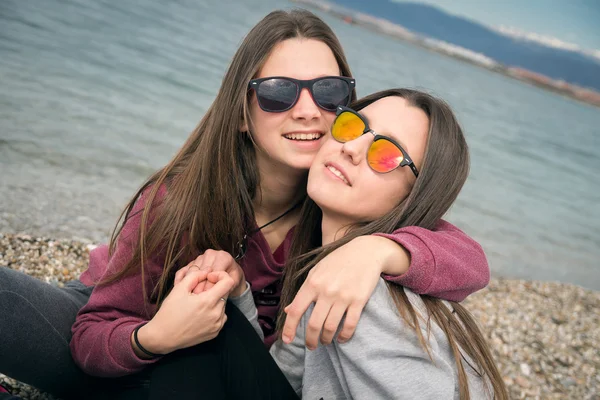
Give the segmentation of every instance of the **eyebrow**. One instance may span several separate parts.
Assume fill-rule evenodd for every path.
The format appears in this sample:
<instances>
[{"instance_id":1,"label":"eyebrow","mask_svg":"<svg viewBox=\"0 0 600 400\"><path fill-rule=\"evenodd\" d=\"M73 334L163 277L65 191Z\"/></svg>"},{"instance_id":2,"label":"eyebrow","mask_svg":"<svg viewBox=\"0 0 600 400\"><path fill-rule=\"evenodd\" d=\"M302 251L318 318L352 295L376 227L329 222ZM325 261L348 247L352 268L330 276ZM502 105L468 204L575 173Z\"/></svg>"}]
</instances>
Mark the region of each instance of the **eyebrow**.
<instances>
[{"instance_id":1,"label":"eyebrow","mask_svg":"<svg viewBox=\"0 0 600 400\"><path fill-rule=\"evenodd\" d=\"M401 140L387 132L380 133L370 128L374 133L378 135L387 136L395 141L401 146L404 151L408 152L407 147ZM371 124L367 116L362 113L359 112L360 114L365 120L369 126L369 128Z\"/></svg>"}]
</instances>

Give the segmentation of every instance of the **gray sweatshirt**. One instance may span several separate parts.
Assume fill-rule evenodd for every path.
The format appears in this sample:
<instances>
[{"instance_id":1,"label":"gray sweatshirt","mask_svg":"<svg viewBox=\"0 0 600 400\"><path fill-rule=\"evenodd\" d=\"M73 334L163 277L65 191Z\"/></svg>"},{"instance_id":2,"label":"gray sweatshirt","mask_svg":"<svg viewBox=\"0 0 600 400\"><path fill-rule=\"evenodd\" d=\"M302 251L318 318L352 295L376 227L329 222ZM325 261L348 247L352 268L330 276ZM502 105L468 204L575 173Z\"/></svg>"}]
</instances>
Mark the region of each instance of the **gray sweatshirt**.
<instances>
[{"instance_id":1,"label":"gray sweatshirt","mask_svg":"<svg viewBox=\"0 0 600 400\"><path fill-rule=\"evenodd\" d=\"M453 355L445 334L436 324L432 323L429 341L433 362L422 347L414 330L402 319L383 279L380 280L374 292L364 309L354 335L347 343L341 344L336 341L326 346L320 344L314 351L305 348L305 328L312 312L312 306L301 320L294 340L289 346L278 340L271 348L271 354L299 396L306 400L364 399L458 399L458 377ZM465 369L468 376L471 399L492 399L491 389L465 362ZM248 289L241 297L232 300L244 313L262 338L251 293ZM420 297L406 288L405 293L418 314L427 315L426 309ZM427 340L426 323L422 320L422 334Z\"/></svg>"}]
</instances>

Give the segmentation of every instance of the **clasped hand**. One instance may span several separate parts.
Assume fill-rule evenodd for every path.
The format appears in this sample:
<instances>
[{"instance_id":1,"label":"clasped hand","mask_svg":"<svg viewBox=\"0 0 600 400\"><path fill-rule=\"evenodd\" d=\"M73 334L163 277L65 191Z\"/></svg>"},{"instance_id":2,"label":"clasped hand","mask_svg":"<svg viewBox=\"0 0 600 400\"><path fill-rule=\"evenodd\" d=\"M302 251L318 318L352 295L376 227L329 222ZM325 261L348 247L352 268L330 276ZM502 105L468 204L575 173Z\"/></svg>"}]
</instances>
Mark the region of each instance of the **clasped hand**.
<instances>
[{"instance_id":1,"label":"clasped hand","mask_svg":"<svg viewBox=\"0 0 600 400\"><path fill-rule=\"evenodd\" d=\"M234 280L234 286L231 292L231 296L238 297L242 295L246 288L245 276L243 271L239 265L228 252L209 249L186 266L180 269L175 276L174 285L176 285L191 271L197 270L200 271L224 271ZM197 294L209 289L214 285L209 279L201 282L193 289L193 293Z\"/></svg>"},{"instance_id":2,"label":"clasped hand","mask_svg":"<svg viewBox=\"0 0 600 400\"><path fill-rule=\"evenodd\" d=\"M179 270L176 274L173 288L162 304L155 317L139 330L139 339L146 349L156 354L166 354L179 349L187 348L212 339L217 336L227 319L224 311L226 299L229 295L236 296L242 295L246 287L244 274L240 267L228 253L220 251L208 250L185 267Z\"/></svg>"}]
</instances>

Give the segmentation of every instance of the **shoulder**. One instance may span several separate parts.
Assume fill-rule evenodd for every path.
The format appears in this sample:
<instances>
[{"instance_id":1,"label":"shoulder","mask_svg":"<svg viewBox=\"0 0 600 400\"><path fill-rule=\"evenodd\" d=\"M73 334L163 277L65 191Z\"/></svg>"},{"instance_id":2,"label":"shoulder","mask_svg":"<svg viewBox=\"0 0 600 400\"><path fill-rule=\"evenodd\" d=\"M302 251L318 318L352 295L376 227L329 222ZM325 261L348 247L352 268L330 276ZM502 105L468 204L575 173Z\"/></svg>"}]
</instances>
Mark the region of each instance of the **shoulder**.
<instances>
[{"instance_id":1,"label":"shoulder","mask_svg":"<svg viewBox=\"0 0 600 400\"><path fill-rule=\"evenodd\" d=\"M148 206L150 211L148 223L151 223L156 216L157 207L165 200L167 193L167 185L163 184L159 188L152 184L140 191L131 208L125 218L122 231L120 236L125 238L137 233L141 224L143 214Z\"/></svg>"},{"instance_id":2,"label":"shoulder","mask_svg":"<svg viewBox=\"0 0 600 400\"><path fill-rule=\"evenodd\" d=\"M167 185L164 183L157 188L155 184L151 184L144 188L139 193L129 216L132 217L136 214L145 209L150 201L152 208L157 206L162 203L165 199L168 192Z\"/></svg>"},{"instance_id":3,"label":"shoulder","mask_svg":"<svg viewBox=\"0 0 600 400\"><path fill-rule=\"evenodd\" d=\"M420 358L429 358L420 341L416 329L419 329L423 337L427 339L431 350L435 353L442 349L446 340L444 332L432 321L430 335L427 331L429 316L427 309L420 295L416 294L409 289L392 284L392 288L381 278L370 299L364 309L353 337L347 344L353 344L357 351L363 352L367 349L371 349L375 346L385 346L390 353L408 354ZM414 327L409 315L409 321L403 318L391 292L398 288L405 294L408 301L407 306L411 306L416 314L419 323L419 327Z\"/></svg>"},{"instance_id":4,"label":"shoulder","mask_svg":"<svg viewBox=\"0 0 600 400\"><path fill-rule=\"evenodd\" d=\"M372 295L364 308L355 332L353 338L346 343L355 346L359 351L372 347L378 343L386 343L386 347L390 349L394 347L406 345L405 339L418 338L412 327L408 325L401 315L391 293L388 284L382 279L380 279ZM413 301L419 305L420 297L409 291L414 297ZM418 345L418 340L412 344ZM395 287L403 289L399 285Z\"/></svg>"}]
</instances>

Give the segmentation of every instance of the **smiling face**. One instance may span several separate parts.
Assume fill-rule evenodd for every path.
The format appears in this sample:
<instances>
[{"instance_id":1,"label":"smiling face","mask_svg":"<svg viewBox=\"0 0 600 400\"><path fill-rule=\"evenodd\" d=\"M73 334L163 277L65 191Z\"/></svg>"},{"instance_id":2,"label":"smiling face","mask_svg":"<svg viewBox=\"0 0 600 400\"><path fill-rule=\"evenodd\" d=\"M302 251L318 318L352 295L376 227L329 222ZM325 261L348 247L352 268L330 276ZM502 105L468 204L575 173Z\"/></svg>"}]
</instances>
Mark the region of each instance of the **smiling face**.
<instances>
[{"instance_id":1,"label":"smiling face","mask_svg":"<svg viewBox=\"0 0 600 400\"><path fill-rule=\"evenodd\" d=\"M265 112L259 106L254 92L250 101L251 131L254 139L258 146L257 158L260 165L267 165L278 170L307 171L328 132L335 117L335 113L325 111L316 105L307 89L303 89L297 102L290 110L278 113ZM276 46L259 72L257 78L277 76L306 80L324 76L340 76L340 68L332 51L325 43L312 39L293 38L283 41Z\"/></svg>"},{"instance_id":2,"label":"smiling face","mask_svg":"<svg viewBox=\"0 0 600 400\"><path fill-rule=\"evenodd\" d=\"M329 135L318 153L310 170L308 182L308 194L323 211L323 220L334 220L339 228L348 224L372 221L388 213L408 195L416 178L409 167L400 167L388 173L378 173L371 169L367 161L367 152L374 139L373 134L367 133L354 140L344 143L337 142ZM406 151L420 170L426 147L429 127L429 120L426 114L419 108L409 105L403 97L390 96L379 100L360 110L360 114L368 120L370 128L379 135L389 136L398 142Z\"/></svg>"}]
</instances>

